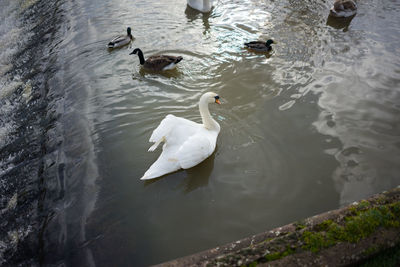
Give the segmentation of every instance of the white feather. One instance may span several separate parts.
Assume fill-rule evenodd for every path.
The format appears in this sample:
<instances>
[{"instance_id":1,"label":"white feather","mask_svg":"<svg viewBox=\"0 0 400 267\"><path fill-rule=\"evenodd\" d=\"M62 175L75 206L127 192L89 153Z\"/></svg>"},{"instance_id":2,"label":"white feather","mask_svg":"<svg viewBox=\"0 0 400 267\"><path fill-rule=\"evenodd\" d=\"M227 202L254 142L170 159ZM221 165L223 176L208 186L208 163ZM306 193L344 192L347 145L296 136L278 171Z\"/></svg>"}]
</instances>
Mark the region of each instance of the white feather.
<instances>
[{"instance_id":1,"label":"white feather","mask_svg":"<svg viewBox=\"0 0 400 267\"><path fill-rule=\"evenodd\" d=\"M166 66L161 70L170 70L175 68L176 67L176 63L170 63L170 64Z\"/></svg>"}]
</instances>

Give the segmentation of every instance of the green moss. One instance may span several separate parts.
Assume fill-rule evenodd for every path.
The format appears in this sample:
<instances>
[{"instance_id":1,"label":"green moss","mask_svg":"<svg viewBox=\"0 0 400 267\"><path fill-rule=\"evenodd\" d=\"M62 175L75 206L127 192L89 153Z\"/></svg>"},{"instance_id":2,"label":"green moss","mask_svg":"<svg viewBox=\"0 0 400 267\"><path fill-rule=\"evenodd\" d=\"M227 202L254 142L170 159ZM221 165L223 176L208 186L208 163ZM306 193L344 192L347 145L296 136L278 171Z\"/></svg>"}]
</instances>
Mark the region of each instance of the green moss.
<instances>
[{"instance_id":1,"label":"green moss","mask_svg":"<svg viewBox=\"0 0 400 267\"><path fill-rule=\"evenodd\" d=\"M305 222L303 221L298 221L294 223L294 225L296 228L296 230L300 230L306 228Z\"/></svg>"},{"instance_id":2,"label":"green moss","mask_svg":"<svg viewBox=\"0 0 400 267\"><path fill-rule=\"evenodd\" d=\"M367 200L363 200L357 205L357 209L360 210L364 210L370 207L371 206L370 202L366 201Z\"/></svg>"},{"instance_id":3,"label":"green moss","mask_svg":"<svg viewBox=\"0 0 400 267\"><path fill-rule=\"evenodd\" d=\"M357 206L353 205L349 207L348 210L351 214L356 214L357 212Z\"/></svg>"},{"instance_id":4,"label":"green moss","mask_svg":"<svg viewBox=\"0 0 400 267\"><path fill-rule=\"evenodd\" d=\"M317 229L319 230L317 231L325 231L329 229L334 223L332 220L327 220L323 222L322 223L317 225L316 228Z\"/></svg>"},{"instance_id":5,"label":"green moss","mask_svg":"<svg viewBox=\"0 0 400 267\"><path fill-rule=\"evenodd\" d=\"M295 253L295 250L287 246L285 251L281 252L276 252L267 254L264 258L265 260L261 261L264 262L271 261L280 259L284 257L288 256Z\"/></svg>"},{"instance_id":6,"label":"green moss","mask_svg":"<svg viewBox=\"0 0 400 267\"><path fill-rule=\"evenodd\" d=\"M326 220L314 227L312 232L306 230L300 235L303 242L302 249L308 250L313 252L317 252L325 248L330 247L340 242L348 242L355 243L362 239L367 237L376 231L379 227L400 227L400 201L390 204L381 205L373 204L364 200L357 205L352 206L348 209L349 213L339 224L331 220ZM284 251L273 252L268 254L254 262L247 265L253 267L260 263L277 260L295 253L300 247L289 247L288 245ZM375 254L380 248L372 246L362 253L367 256ZM295 222L296 230L305 229L306 225L305 222ZM275 238L268 238L263 242L273 242L270 244L275 244ZM283 250L282 246L279 250Z\"/></svg>"},{"instance_id":7,"label":"green moss","mask_svg":"<svg viewBox=\"0 0 400 267\"><path fill-rule=\"evenodd\" d=\"M330 246L334 244L334 240L327 238L326 234L322 232L315 232L305 231L303 234L303 240L305 244L302 248L309 250L313 252L317 252L323 248L329 247Z\"/></svg>"},{"instance_id":8,"label":"green moss","mask_svg":"<svg viewBox=\"0 0 400 267\"><path fill-rule=\"evenodd\" d=\"M271 253L265 256L265 258L267 261L271 261L276 260L282 258L282 256L280 252L275 252L277 253Z\"/></svg>"},{"instance_id":9,"label":"green moss","mask_svg":"<svg viewBox=\"0 0 400 267\"><path fill-rule=\"evenodd\" d=\"M400 217L400 202L396 202L388 205L389 208L393 213L396 217Z\"/></svg>"},{"instance_id":10,"label":"green moss","mask_svg":"<svg viewBox=\"0 0 400 267\"><path fill-rule=\"evenodd\" d=\"M384 196L382 196L380 197L375 200L377 204L382 205L386 203L386 197Z\"/></svg>"},{"instance_id":11,"label":"green moss","mask_svg":"<svg viewBox=\"0 0 400 267\"><path fill-rule=\"evenodd\" d=\"M388 205L384 205L376 207L372 207L369 202L363 201L358 205L356 210L352 210L352 215L345 218L344 226L339 225L331 220L327 220L323 222L315 227L315 232L305 231L302 236L302 239L304 243L303 248L313 252L317 252L323 248L329 247L339 242L350 242L354 243L368 236L374 232L380 227L400 227L400 202L393 203Z\"/></svg>"}]
</instances>

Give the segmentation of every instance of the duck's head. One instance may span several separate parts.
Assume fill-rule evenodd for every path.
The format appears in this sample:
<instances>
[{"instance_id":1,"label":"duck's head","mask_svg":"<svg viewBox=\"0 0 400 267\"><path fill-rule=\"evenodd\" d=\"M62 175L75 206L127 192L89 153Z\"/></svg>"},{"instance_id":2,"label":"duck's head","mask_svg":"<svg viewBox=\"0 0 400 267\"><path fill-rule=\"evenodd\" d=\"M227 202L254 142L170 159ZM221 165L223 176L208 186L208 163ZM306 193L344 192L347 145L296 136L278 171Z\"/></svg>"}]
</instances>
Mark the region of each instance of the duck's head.
<instances>
[{"instance_id":1,"label":"duck's head","mask_svg":"<svg viewBox=\"0 0 400 267\"><path fill-rule=\"evenodd\" d=\"M204 94L203 95L200 100L200 101L204 101L208 103L214 103L221 104L219 95L213 92L208 92Z\"/></svg>"},{"instance_id":2,"label":"duck's head","mask_svg":"<svg viewBox=\"0 0 400 267\"><path fill-rule=\"evenodd\" d=\"M275 42L271 39L270 39L266 41L266 46L269 46Z\"/></svg>"},{"instance_id":3,"label":"duck's head","mask_svg":"<svg viewBox=\"0 0 400 267\"><path fill-rule=\"evenodd\" d=\"M127 35L131 35L131 28L129 26L127 29Z\"/></svg>"}]
</instances>

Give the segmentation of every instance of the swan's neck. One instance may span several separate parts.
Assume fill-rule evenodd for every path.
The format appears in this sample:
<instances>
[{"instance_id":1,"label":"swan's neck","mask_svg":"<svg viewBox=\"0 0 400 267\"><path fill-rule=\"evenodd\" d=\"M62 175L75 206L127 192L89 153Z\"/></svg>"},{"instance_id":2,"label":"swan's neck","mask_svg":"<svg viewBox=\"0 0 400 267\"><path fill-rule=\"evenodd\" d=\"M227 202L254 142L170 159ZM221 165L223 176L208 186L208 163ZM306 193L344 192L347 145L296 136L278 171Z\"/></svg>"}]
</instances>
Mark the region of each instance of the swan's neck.
<instances>
[{"instance_id":1,"label":"swan's neck","mask_svg":"<svg viewBox=\"0 0 400 267\"><path fill-rule=\"evenodd\" d=\"M202 118L203 125L209 130L219 130L220 127L218 123L213 119L209 111L208 104L207 102L200 101L199 106L200 113Z\"/></svg>"}]
</instances>

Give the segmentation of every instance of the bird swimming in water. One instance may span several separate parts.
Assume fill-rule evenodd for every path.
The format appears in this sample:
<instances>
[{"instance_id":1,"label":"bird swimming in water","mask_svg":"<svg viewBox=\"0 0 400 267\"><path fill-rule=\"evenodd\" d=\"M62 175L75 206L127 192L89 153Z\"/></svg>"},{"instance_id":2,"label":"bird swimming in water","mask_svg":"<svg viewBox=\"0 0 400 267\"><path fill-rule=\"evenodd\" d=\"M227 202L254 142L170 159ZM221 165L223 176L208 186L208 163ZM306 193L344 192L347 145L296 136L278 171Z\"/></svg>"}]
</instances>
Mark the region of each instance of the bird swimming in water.
<instances>
[{"instance_id":1,"label":"bird swimming in water","mask_svg":"<svg viewBox=\"0 0 400 267\"><path fill-rule=\"evenodd\" d=\"M243 44L248 48L255 51L260 52L269 52L273 49L272 48L271 44L276 43L271 39L270 39L265 42L263 41L254 41Z\"/></svg>"},{"instance_id":2,"label":"bird swimming in water","mask_svg":"<svg viewBox=\"0 0 400 267\"><path fill-rule=\"evenodd\" d=\"M143 53L139 48L135 48L130 54L130 55L135 54L137 54L139 58L140 62L144 69L154 71L162 71L174 69L179 62L183 59L181 56L159 55L155 55L148 57L145 61Z\"/></svg>"},{"instance_id":3,"label":"bird swimming in water","mask_svg":"<svg viewBox=\"0 0 400 267\"><path fill-rule=\"evenodd\" d=\"M127 29L127 35L121 35L114 38L109 42L107 46L112 49L113 48L121 47L130 43L133 39L133 37L131 33L131 29L129 26Z\"/></svg>"},{"instance_id":4,"label":"bird swimming in water","mask_svg":"<svg viewBox=\"0 0 400 267\"><path fill-rule=\"evenodd\" d=\"M153 144L148 151L154 151L161 143L165 143L162 147L162 152L159 157L150 167L141 178L141 180L153 179L181 169L187 169L195 166L203 161L207 158L214 152L218 135L220 131L220 126L212 117L209 111L208 105L214 103L220 104L220 97L215 93L211 92L207 92L200 97L199 105L199 109L202 120L202 124L169 114L163 119L159 125L153 132L149 140Z\"/></svg>"}]
</instances>

